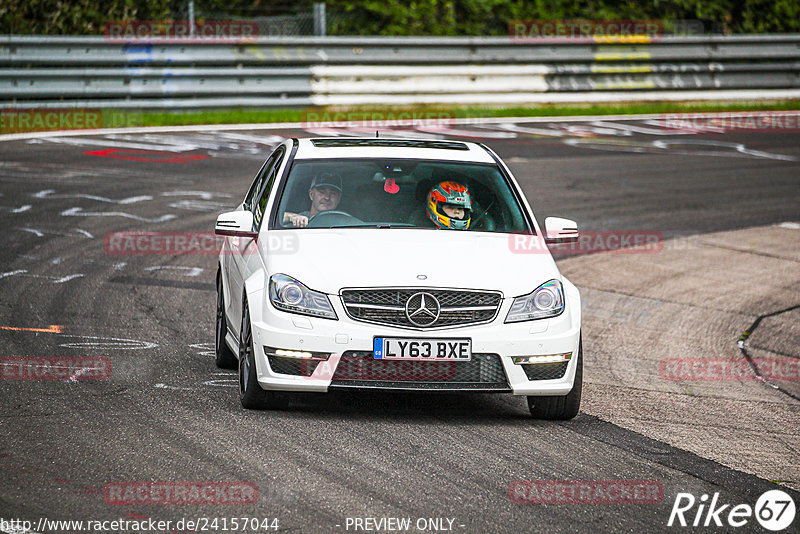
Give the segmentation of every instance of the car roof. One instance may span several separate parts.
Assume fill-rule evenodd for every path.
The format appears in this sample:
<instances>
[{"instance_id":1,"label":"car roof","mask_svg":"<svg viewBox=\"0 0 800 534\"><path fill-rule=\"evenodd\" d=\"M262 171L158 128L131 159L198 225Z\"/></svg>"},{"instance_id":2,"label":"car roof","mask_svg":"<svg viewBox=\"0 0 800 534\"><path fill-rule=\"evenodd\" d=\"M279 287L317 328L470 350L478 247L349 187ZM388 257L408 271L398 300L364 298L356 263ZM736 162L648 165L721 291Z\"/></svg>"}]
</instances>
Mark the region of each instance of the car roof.
<instances>
[{"instance_id":1,"label":"car roof","mask_svg":"<svg viewBox=\"0 0 800 534\"><path fill-rule=\"evenodd\" d=\"M485 163L495 163L491 154L484 148L476 143L459 141L406 138L345 137L299 138L295 159L352 158L387 158L445 160Z\"/></svg>"}]
</instances>

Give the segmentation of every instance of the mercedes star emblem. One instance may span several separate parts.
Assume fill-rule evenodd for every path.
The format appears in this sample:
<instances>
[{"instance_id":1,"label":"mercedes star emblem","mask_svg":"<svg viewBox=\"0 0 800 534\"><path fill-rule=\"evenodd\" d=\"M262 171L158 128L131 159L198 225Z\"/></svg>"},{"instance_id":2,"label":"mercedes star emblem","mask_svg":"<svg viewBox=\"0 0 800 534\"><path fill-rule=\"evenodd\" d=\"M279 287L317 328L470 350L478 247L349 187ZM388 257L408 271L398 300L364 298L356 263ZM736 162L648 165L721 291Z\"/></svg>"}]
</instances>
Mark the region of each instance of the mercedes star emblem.
<instances>
[{"instance_id":1,"label":"mercedes star emblem","mask_svg":"<svg viewBox=\"0 0 800 534\"><path fill-rule=\"evenodd\" d=\"M406 303L405 308L406 316L411 323L419 327L424 327L429 326L436 322L440 314L440 305L438 300L432 294L424 292L419 292L412 295Z\"/></svg>"}]
</instances>

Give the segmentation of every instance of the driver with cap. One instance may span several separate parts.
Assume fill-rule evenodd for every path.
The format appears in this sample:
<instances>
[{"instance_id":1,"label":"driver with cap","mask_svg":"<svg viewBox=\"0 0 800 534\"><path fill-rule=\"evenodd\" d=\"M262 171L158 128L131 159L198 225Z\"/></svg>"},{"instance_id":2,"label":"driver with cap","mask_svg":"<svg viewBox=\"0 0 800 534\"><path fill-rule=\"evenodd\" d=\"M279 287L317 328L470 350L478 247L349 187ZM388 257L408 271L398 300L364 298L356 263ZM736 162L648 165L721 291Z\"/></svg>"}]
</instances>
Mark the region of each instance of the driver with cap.
<instances>
[{"instance_id":1,"label":"driver with cap","mask_svg":"<svg viewBox=\"0 0 800 534\"><path fill-rule=\"evenodd\" d=\"M309 219L322 212L334 210L337 208L341 198L342 188L342 183L341 176L332 172L322 172L315 176L308 191L311 202L310 210L299 213L285 212L283 218L283 225L291 225L298 228L307 226Z\"/></svg>"}]
</instances>

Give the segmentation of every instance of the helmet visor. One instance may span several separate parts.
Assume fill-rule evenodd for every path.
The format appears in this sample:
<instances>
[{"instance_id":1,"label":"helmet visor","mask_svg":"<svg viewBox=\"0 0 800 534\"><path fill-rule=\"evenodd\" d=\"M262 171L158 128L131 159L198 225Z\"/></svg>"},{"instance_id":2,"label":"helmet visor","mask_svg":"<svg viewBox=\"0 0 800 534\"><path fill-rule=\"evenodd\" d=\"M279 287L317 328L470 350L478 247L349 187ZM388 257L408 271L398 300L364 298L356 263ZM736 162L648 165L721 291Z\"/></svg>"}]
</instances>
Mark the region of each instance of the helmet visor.
<instances>
[{"instance_id":1,"label":"helmet visor","mask_svg":"<svg viewBox=\"0 0 800 534\"><path fill-rule=\"evenodd\" d=\"M439 202L437 208L440 213L450 218L458 220L466 220L470 218L470 210L461 204L448 203L444 202Z\"/></svg>"}]
</instances>

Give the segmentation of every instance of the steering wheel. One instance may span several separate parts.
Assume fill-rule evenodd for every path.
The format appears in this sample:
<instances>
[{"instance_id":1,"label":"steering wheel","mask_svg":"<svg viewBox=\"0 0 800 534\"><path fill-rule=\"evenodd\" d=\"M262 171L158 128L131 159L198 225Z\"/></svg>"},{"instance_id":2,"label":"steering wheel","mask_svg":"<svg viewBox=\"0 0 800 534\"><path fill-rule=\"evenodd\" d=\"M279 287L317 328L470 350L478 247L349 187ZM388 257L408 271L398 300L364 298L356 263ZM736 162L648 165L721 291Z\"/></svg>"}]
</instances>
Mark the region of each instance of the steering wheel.
<instances>
[{"instance_id":1,"label":"steering wheel","mask_svg":"<svg viewBox=\"0 0 800 534\"><path fill-rule=\"evenodd\" d=\"M319 227L347 226L357 224L363 224L363 221L343 211L329 210L331 211L322 211L309 218L307 226L308 228Z\"/></svg>"},{"instance_id":2,"label":"steering wheel","mask_svg":"<svg viewBox=\"0 0 800 534\"><path fill-rule=\"evenodd\" d=\"M493 207L494 203L492 201L486 209L480 209L480 215L475 218L475 222L470 227L471 229L487 231L494 231L496 228L494 217L489 214L489 210Z\"/></svg>"},{"instance_id":3,"label":"steering wheel","mask_svg":"<svg viewBox=\"0 0 800 534\"><path fill-rule=\"evenodd\" d=\"M487 213L485 213L478 217L476 223L470 226L470 229L477 230L489 231L490 232L496 230L496 225L493 217Z\"/></svg>"}]
</instances>

